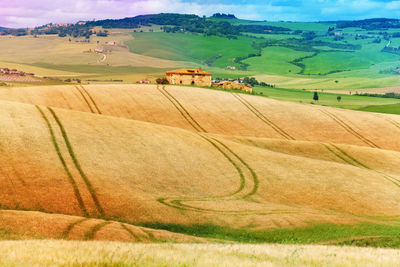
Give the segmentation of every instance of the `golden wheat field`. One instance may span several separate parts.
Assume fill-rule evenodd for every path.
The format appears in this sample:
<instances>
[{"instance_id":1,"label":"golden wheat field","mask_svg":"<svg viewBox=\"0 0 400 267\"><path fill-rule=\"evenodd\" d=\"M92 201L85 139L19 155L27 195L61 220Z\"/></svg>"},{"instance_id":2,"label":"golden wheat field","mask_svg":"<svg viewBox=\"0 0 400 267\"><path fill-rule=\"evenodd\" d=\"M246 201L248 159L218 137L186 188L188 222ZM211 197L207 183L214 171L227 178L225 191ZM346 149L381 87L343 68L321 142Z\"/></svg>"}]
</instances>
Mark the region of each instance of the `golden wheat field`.
<instances>
[{"instance_id":1,"label":"golden wheat field","mask_svg":"<svg viewBox=\"0 0 400 267\"><path fill-rule=\"evenodd\" d=\"M64 266L364 266L398 266L399 251L391 249L377 249L348 247L342 248L329 246L293 245L251 245L185 244L132 244L113 242L102 242L94 241L90 242L62 241L5 241L0 248L0 264L4 266L53 266L57 264Z\"/></svg>"},{"instance_id":2,"label":"golden wheat field","mask_svg":"<svg viewBox=\"0 0 400 267\"><path fill-rule=\"evenodd\" d=\"M292 228L318 223L353 224L364 222L389 224L398 222L400 211L400 116L368 113L284 102L248 95L190 87L145 85L65 85L0 89L0 120L2 124L0 135L0 238L5 239L53 239L143 242L167 242L202 243L214 240L138 226L142 224L157 223L185 225L208 224L253 230ZM218 254L222 265L231 257L240 257L244 264L261 264L266 258L277 259L282 257L274 253L290 254L290 248L267 247L274 251L272 257L260 247L220 248L216 246L206 253L203 247L197 246L194 254L182 259L182 264L198 260L204 265L204 253L213 257ZM298 264L319 264L319 259L309 255L315 247L303 247L305 258L299 258ZM141 254L137 251L149 249L176 250L174 246L161 248L143 246L131 255L115 256L123 262ZM333 258L331 264L344 265L357 261L350 256L338 264ZM16 244L11 242L2 244L0 255ZM148 264L174 260L160 254L160 258ZM340 253L331 248L317 247L323 253ZM86 243L68 243L69 247L80 246L85 250ZM103 249L112 251L121 245L117 243ZM6 265L15 259L10 256L2 259ZM393 264L392 258L384 259L382 265ZM249 250L257 254L256 260L248 257ZM54 254L46 253L49 265ZM277 263L290 265L290 261ZM98 242L100 248L107 245ZM182 251L190 249L183 246Z\"/></svg>"}]
</instances>

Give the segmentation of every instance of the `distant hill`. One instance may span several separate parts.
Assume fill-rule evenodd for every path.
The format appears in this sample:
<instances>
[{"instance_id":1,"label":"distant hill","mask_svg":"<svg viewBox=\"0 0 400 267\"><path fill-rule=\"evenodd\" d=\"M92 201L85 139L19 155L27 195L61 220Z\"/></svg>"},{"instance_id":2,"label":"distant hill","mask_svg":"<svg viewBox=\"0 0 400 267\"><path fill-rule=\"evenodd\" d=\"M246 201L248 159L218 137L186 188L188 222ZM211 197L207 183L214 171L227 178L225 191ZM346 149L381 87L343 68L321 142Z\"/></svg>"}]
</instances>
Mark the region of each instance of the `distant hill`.
<instances>
[{"instance_id":1,"label":"distant hill","mask_svg":"<svg viewBox=\"0 0 400 267\"><path fill-rule=\"evenodd\" d=\"M109 19L92 22L87 22L85 26L100 26L104 28L138 28L142 26L149 26L153 24L164 26L164 30L168 32L174 32L183 31L197 33L201 33L207 35L231 36L238 35L242 32L256 33L275 32L286 32L291 30L289 28L267 25L245 25L247 24L233 25L227 21L221 21L193 15L169 13L160 13L162 14L142 15L134 17L114 20ZM212 18L224 18L235 19L236 17L230 14L220 14L216 13Z\"/></svg>"},{"instance_id":2,"label":"distant hill","mask_svg":"<svg viewBox=\"0 0 400 267\"><path fill-rule=\"evenodd\" d=\"M344 28L357 27L362 28L368 30L379 30L393 28L400 28L400 21L399 19L377 18L373 18L371 19L357 20L351 21L337 22L337 27L340 28Z\"/></svg>"}]
</instances>

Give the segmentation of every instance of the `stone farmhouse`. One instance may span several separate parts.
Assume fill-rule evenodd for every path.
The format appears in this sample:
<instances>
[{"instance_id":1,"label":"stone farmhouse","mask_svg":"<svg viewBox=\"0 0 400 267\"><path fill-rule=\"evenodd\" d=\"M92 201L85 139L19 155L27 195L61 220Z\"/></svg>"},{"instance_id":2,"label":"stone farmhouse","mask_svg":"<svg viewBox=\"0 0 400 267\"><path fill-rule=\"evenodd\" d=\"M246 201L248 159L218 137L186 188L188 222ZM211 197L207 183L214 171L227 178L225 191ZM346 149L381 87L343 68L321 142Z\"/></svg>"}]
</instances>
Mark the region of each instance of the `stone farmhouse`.
<instances>
[{"instance_id":1,"label":"stone farmhouse","mask_svg":"<svg viewBox=\"0 0 400 267\"><path fill-rule=\"evenodd\" d=\"M190 69L184 68L178 70L170 71L166 72L166 77L169 83L171 84L192 85L202 86L206 86L210 87L212 85L211 74L211 73L202 70L201 68L197 69Z\"/></svg>"}]
</instances>

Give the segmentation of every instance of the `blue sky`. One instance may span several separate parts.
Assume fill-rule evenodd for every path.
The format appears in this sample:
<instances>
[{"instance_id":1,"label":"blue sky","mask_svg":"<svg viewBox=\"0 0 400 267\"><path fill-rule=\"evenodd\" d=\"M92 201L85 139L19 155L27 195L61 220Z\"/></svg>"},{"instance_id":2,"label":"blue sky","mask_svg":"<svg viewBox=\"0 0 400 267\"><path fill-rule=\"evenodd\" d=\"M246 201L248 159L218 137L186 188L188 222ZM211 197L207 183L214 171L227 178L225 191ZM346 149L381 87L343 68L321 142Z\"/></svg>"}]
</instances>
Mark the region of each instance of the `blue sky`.
<instances>
[{"instance_id":1,"label":"blue sky","mask_svg":"<svg viewBox=\"0 0 400 267\"><path fill-rule=\"evenodd\" d=\"M354 1L346 0L254 0L247 1L241 0L197 0L193 1L183 0L68 0L0 0L0 26L11 27L28 27L42 25L51 22L65 23L81 20L130 17L142 14L151 14L163 12L186 13L201 15L211 15L216 12L225 13L232 13L243 19L277 21L281 20L290 21L312 21L345 20L383 17L400 18L400 0L358 0Z\"/></svg>"}]
</instances>

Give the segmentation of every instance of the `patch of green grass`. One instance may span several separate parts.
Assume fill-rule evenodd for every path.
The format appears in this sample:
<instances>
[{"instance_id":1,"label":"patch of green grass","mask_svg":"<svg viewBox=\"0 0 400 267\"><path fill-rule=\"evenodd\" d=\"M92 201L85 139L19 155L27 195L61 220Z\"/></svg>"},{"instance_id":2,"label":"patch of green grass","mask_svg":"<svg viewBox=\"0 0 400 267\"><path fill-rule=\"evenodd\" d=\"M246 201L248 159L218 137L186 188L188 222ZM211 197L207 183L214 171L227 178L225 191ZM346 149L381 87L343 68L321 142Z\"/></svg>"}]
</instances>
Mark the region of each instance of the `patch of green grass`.
<instances>
[{"instance_id":1,"label":"patch of green grass","mask_svg":"<svg viewBox=\"0 0 400 267\"><path fill-rule=\"evenodd\" d=\"M140 225L152 228L167 230L172 232L181 233L194 236L246 243L269 243L292 244L308 244L326 242L330 242L333 244L344 242L343 239L348 239L348 245L356 245L360 243L365 246L384 247L389 247L400 248L400 226L394 225L364 223L352 225L317 224L309 226L290 229L288 228L254 231L244 228L232 228L225 226L220 226L209 224L181 225L177 224L150 223L143 223ZM383 238L377 239L371 239L370 236L378 236ZM349 242L356 237L359 242ZM369 241L362 242L364 239Z\"/></svg>"},{"instance_id":2,"label":"patch of green grass","mask_svg":"<svg viewBox=\"0 0 400 267\"><path fill-rule=\"evenodd\" d=\"M400 103L396 104L378 105L373 105L360 108L359 110L371 112L383 113L394 114L399 114L400 116Z\"/></svg>"},{"instance_id":3,"label":"patch of green grass","mask_svg":"<svg viewBox=\"0 0 400 267\"><path fill-rule=\"evenodd\" d=\"M283 47L267 47L262 50L262 55L259 57L254 57L244 60L243 63L249 64L248 70L251 71L263 73L271 73L283 75L292 75L297 73L301 71L301 67L291 64L290 61L306 56L312 55L314 53L310 52L296 51L295 50Z\"/></svg>"},{"instance_id":4,"label":"patch of green grass","mask_svg":"<svg viewBox=\"0 0 400 267\"><path fill-rule=\"evenodd\" d=\"M377 64L385 62L393 62L399 60L399 56L381 52L381 50L384 46L384 44L371 44L370 41L357 41L353 40L349 43L362 45L362 49L352 52L325 52L321 53L315 57L303 60L302 63L306 65L305 74L325 74L334 71L352 70L365 69Z\"/></svg>"}]
</instances>

